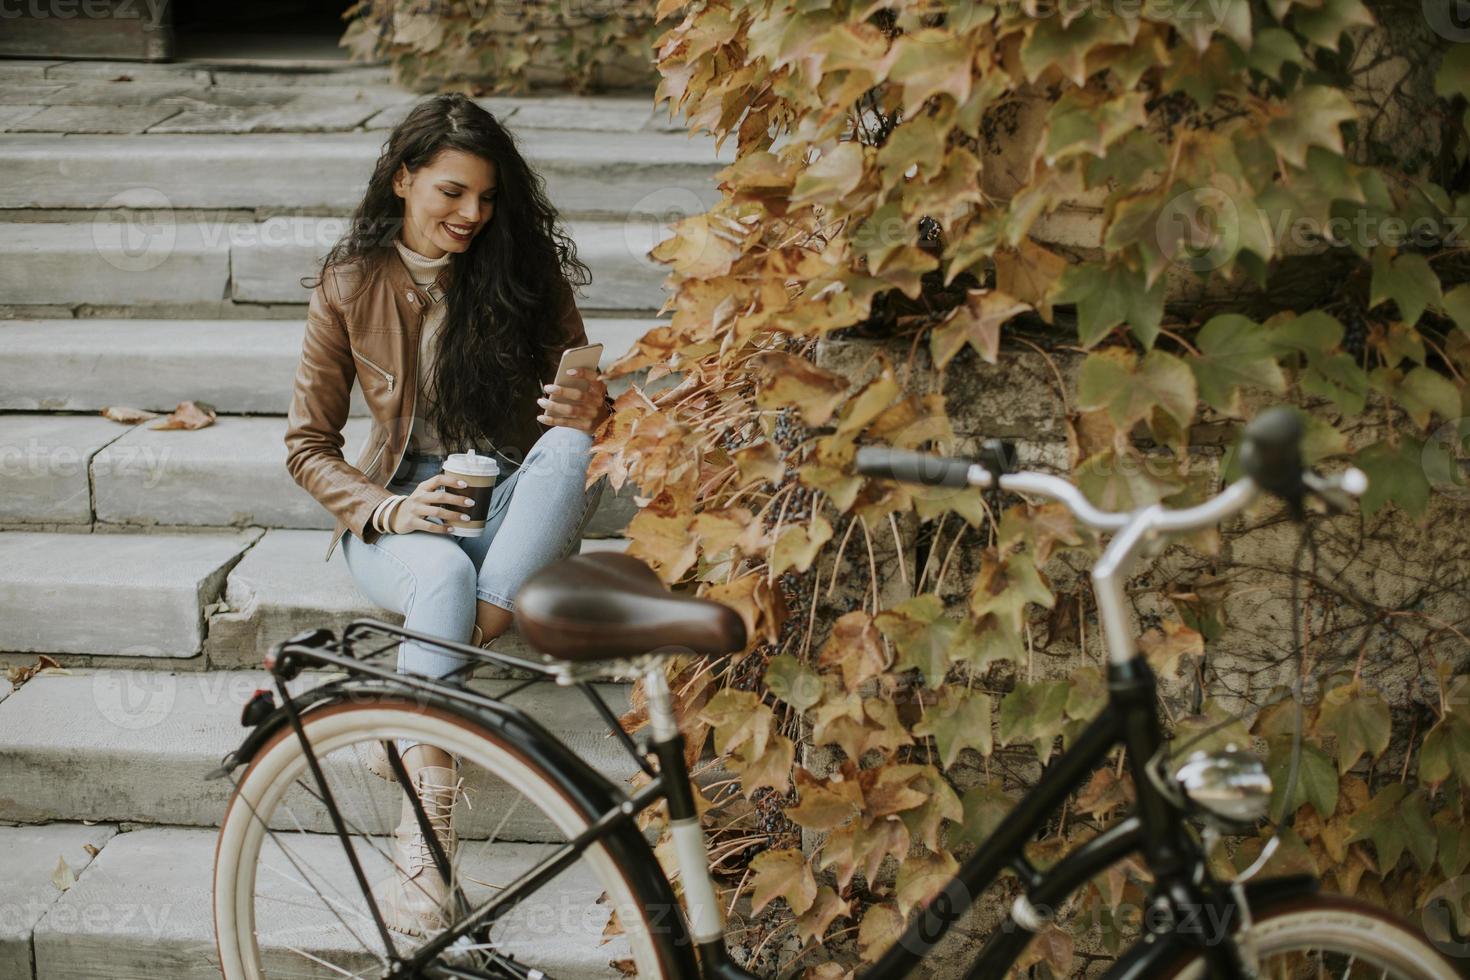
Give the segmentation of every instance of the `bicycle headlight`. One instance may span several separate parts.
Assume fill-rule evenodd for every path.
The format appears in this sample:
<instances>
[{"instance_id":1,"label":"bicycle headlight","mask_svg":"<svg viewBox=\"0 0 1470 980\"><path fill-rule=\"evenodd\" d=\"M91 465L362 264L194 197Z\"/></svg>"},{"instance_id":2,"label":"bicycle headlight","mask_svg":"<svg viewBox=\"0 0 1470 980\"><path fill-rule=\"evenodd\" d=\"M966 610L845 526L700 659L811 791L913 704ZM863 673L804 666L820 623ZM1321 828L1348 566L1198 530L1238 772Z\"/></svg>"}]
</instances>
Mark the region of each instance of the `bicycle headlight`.
<instances>
[{"instance_id":1,"label":"bicycle headlight","mask_svg":"<svg viewBox=\"0 0 1470 980\"><path fill-rule=\"evenodd\" d=\"M1223 751L1198 751L1190 755L1173 775L1182 792L1203 814L1230 824L1250 824L1266 817L1273 785L1261 760L1250 754L1229 746Z\"/></svg>"}]
</instances>

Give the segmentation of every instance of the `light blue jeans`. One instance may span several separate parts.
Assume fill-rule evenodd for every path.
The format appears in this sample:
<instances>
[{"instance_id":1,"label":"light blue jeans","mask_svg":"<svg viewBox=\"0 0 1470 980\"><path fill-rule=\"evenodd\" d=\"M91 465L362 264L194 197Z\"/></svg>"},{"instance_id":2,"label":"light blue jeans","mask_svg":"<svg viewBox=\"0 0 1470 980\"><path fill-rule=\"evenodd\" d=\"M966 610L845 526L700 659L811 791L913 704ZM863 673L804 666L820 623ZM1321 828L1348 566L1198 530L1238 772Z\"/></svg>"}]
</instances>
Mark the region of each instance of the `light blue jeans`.
<instances>
[{"instance_id":1,"label":"light blue jeans","mask_svg":"<svg viewBox=\"0 0 1470 980\"><path fill-rule=\"evenodd\" d=\"M606 478L584 490L593 436L567 426L553 426L543 433L519 465L497 453L500 469L484 531L480 537L462 537L420 530L401 534L382 534L371 544L349 531L342 542L345 560L362 593L374 603L405 616L404 627L462 643L470 643L479 599L509 610L521 585L542 567L578 552L582 533L600 501ZM398 672L465 681L466 660L450 651L404 640L398 652ZM442 470L442 456L407 453L387 488L394 493L410 493L419 484Z\"/></svg>"}]
</instances>

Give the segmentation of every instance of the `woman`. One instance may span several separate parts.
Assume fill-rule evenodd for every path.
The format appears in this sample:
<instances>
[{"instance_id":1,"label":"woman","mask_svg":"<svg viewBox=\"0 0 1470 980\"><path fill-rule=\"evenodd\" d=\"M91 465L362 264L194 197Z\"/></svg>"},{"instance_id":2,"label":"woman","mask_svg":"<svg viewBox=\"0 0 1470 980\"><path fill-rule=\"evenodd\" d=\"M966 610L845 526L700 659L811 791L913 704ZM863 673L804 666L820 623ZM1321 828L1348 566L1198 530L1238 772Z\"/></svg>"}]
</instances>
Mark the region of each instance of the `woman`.
<instances>
[{"instance_id":1,"label":"woman","mask_svg":"<svg viewBox=\"0 0 1470 980\"><path fill-rule=\"evenodd\" d=\"M346 563L362 592L376 603L404 615L406 628L486 647L510 625L515 592L539 568L575 551L605 482L584 488L593 432L611 412L605 385L595 377L574 378L568 386L551 385L562 349L588 342L569 279L585 284L591 278L512 138L488 112L458 93L421 102L389 136L347 234L327 255L313 289L286 435L287 469L337 520L328 560L341 540ZM437 874L408 798L396 834L396 873L376 890L389 925L412 936L440 926L447 888ZM456 761L436 747L403 744L403 760L436 834L452 854ZM500 470L483 536L463 537L449 533L470 498L456 493L464 484L440 472L446 454L473 450L496 457ZM472 665L440 649L405 641L399 648L398 670L459 681ZM341 453L353 378L357 378L374 421L364 452L354 466ZM392 779L383 750L368 767Z\"/></svg>"}]
</instances>

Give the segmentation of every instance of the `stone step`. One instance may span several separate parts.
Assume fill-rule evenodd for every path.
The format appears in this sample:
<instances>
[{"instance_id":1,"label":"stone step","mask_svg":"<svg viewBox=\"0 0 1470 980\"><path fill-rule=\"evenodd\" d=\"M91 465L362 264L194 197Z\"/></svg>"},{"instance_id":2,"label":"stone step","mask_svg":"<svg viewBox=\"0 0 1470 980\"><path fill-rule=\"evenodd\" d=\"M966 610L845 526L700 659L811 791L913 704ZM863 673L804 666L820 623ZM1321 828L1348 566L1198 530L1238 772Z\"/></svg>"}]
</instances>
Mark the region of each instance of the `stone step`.
<instances>
[{"instance_id":1,"label":"stone step","mask_svg":"<svg viewBox=\"0 0 1470 980\"><path fill-rule=\"evenodd\" d=\"M223 597L226 607L211 616L205 650L209 665L216 668L257 667L273 645L309 628L326 627L338 631L357 618L374 618L399 625L403 616L378 607L360 593L339 548L325 564L321 560L331 532L276 529L267 532L230 572ZM535 656L512 628L494 645L497 650L515 655ZM625 550L627 539L588 539L582 541L580 553Z\"/></svg>"},{"instance_id":2,"label":"stone step","mask_svg":"<svg viewBox=\"0 0 1470 980\"><path fill-rule=\"evenodd\" d=\"M0 533L0 624L0 652L13 655L54 654L87 664L112 659L131 664L163 666L207 654L197 666L234 668L259 665L270 646L305 629L326 626L337 630L353 619L365 617L398 623L402 618L368 601L357 589L339 548L328 563L321 562L331 531L251 530L243 532L92 534L11 531ZM584 539L580 551L622 550L626 540ZM496 647L508 653L529 653L512 628Z\"/></svg>"},{"instance_id":3,"label":"stone step","mask_svg":"<svg viewBox=\"0 0 1470 980\"><path fill-rule=\"evenodd\" d=\"M228 572L262 531L254 529L236 533L132 534L90 534L31 532L0 532L0 651L95 655L144 658L186 658L198 655L205 635L205 607L223 593Z\"/></svg>"},{"instance_id":4,"label":"stone step","mask_svg":"<svg viewBox=\"0 0 1470 980\"><path fill-rule=\"evenodd\" d=\"M74 886L52 902L34 928L35 980L202 980L217 980L220 974L212 921L212 875L216 834L206 829L148 828L112 836ZM342 953L362 948L309 887L314 883L324 894L343 896L344 918L354 921L345 897L361 895L336 837L295 835L286 843L302 875L279 849L265 853L272 867L288 869L274 879L262 873L260 880L277 884L257 900L257 929L268 976L340 976L310 962L299 950L339 963ZM537 894L540 903L508 925L527 924L510 941L527 943L519 951L556 977L607 976L609 962L629 955L625 938L600 945L606 907L590 904L600 890L585 864L579 862ZM461 851L465 876L485 882L503 883L547 854L547 845L501 844L480 849L469 843ZM369 873L375 881L387 864L377 858ZM0 881L12 852L0 851Z\"/></svg>"},{"instance_id":5,"label":"stone step","mask_svg":"<svg viewBox=\"0 0 1470 980\"><path fill-rule=\"evenodd\" d=\"M176 672L105 669L41 671L0 704L0 820L25 823L59 820L132 821L150 824L213 827L222 819L232 786L229 779L206 779L248 734L240 722L242 706L260 689L273 687L271 676L263 671ZM593 705L576 689L541 680L513 694L507 703L524 711L606 777L620 783L638 770L635 761L609 732ZM325 759L328 778L342 811L369 833L389 832L398 821L396 787L364 770L365 754L346 749ZM554 832L539 813L506 812L517 797L502 786L487 785L482 770L466 774L471 806L457 826L465 837L526 841L550 840ZM331 832L330 818L322 807L303 792L291 803L292 815L308 831ZM629 710L627 684L600 684L596 688L615 712ZM477 678L472 685L483 694L497 696L520 682ZM305 674L292 683L293 694L324 681L325 675Z\"/></svg>"},{"instance_id":6,"label":"stone step","mask_svg":"<svg viewBox=\"0 0 1470 980\"><path fill-rule=\"evenodd\" d=\"M286 414L305 330L303 321L59 319L0 321L0 411L98 411L110 405L169 412L181 401L191 399L210 403L223 414ZM604 344L603 368L631 349L636 340L659 323L651 318L592 318L584 319L589 341ZM367 415L358 387L354 387L352 415ZM609 386L616 392L628 382L619 379Z\"/></svg>"},{"instance_id":7,"label":"stone step","mask_svg":"<svg viewBox=\"0 0 1470 980\"><path fill-rule=\"evenodd\" d=\"M116 826L68 823L40 826L0 827L0 932L0 976L12 980L27 980L33 976L32 934L35 928L63 897L65 892L52 880L63 862L74 876L83 876L93 859L94 849L102 849L116 833Z\"/></svg>"},{"instance_id":8,"label":"stone step","mask_svg":"<svg viewBox=\"0 0 1470 980\"><path fill-rule=\"evenodd\" d=\"M0 209L89 209L121 207L290 210L350 214L360 200L384 142L382 132L367 133L192 135L94 136L12 135L0 140L0 170L8 175L0 191ZM719 201L714 175L733 160L733 143L716 153L713 138L654 132L599 132L582 129L520 129L510 121L528 163L544 177L547 197L564 217L667 217L701 213ZM525 112L528 121L543 112L533 107Z\"/></svg>"},{"instance_id":9,"label":"stone step","mask_svg":"<svg viewBox=\"0 0 1470 980\"><path fill-rule=\"evenodd\" d=\"M197 430L157 430L148 422L122 426L94 416L0 415L0 520L10 525L96 522L130 526L332 528L335 518L292 479L285 466L284 416L219 416L213 425ZM620 493L605 492L586 534L596 537L619 533L633 513L632 488ZM348 418L343 430L345 458L359 459L372 425L367 417Z\"/></svg>"},{"instance_id":10,"label":"stone step","mask_svg":"<svg viewBox=\"0 0 1470 980\"><path fill-rule=\"evenodd\" d=\"M199 310L233 311L252 316L252 305L307 303L310 293L299 280L317 275L320 261L348 228L346 217L273 217L260 222L241 222L222 217L216 220L180 220L167 210L145 210L129 215L124 221L48 222L8 222L0 239L0 301L15 312L33 308L95 308L123 315L197 316ZM594 281L579 292L578 305L589 311L652 311L663 305L666 268L646 255L669 232L662 220L630 217L626 220L574 220L564 223Z\"/></svg>"}]
</instances>

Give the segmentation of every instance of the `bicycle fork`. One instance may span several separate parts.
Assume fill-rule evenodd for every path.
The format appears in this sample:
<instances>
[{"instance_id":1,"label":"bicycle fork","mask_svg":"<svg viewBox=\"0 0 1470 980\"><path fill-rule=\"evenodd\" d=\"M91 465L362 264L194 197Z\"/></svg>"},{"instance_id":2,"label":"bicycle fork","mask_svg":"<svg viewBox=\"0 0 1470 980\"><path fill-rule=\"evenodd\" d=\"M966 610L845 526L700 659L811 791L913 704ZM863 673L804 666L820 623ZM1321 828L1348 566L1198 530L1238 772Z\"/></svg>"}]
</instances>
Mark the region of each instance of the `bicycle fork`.
<instances>
[{"instance_id":1,"label":"bicycle fork","mask_svg":"<svg viewBox=\"0 0 1470 980\"><path fill-rule=\"evenodd\" d=\"M645 672L644 679L652 740L649 747L657 759L664 786L676 858L683 886L683 896L691 935L697 947L703 977L709 980L754 980L753 976L734 963L725 947L724 924L709 867L708 854L694 799L694 791L684 758L684 739L678 729L667 680L661 667L655 666Z\"/></svg>"}]
</instances>

